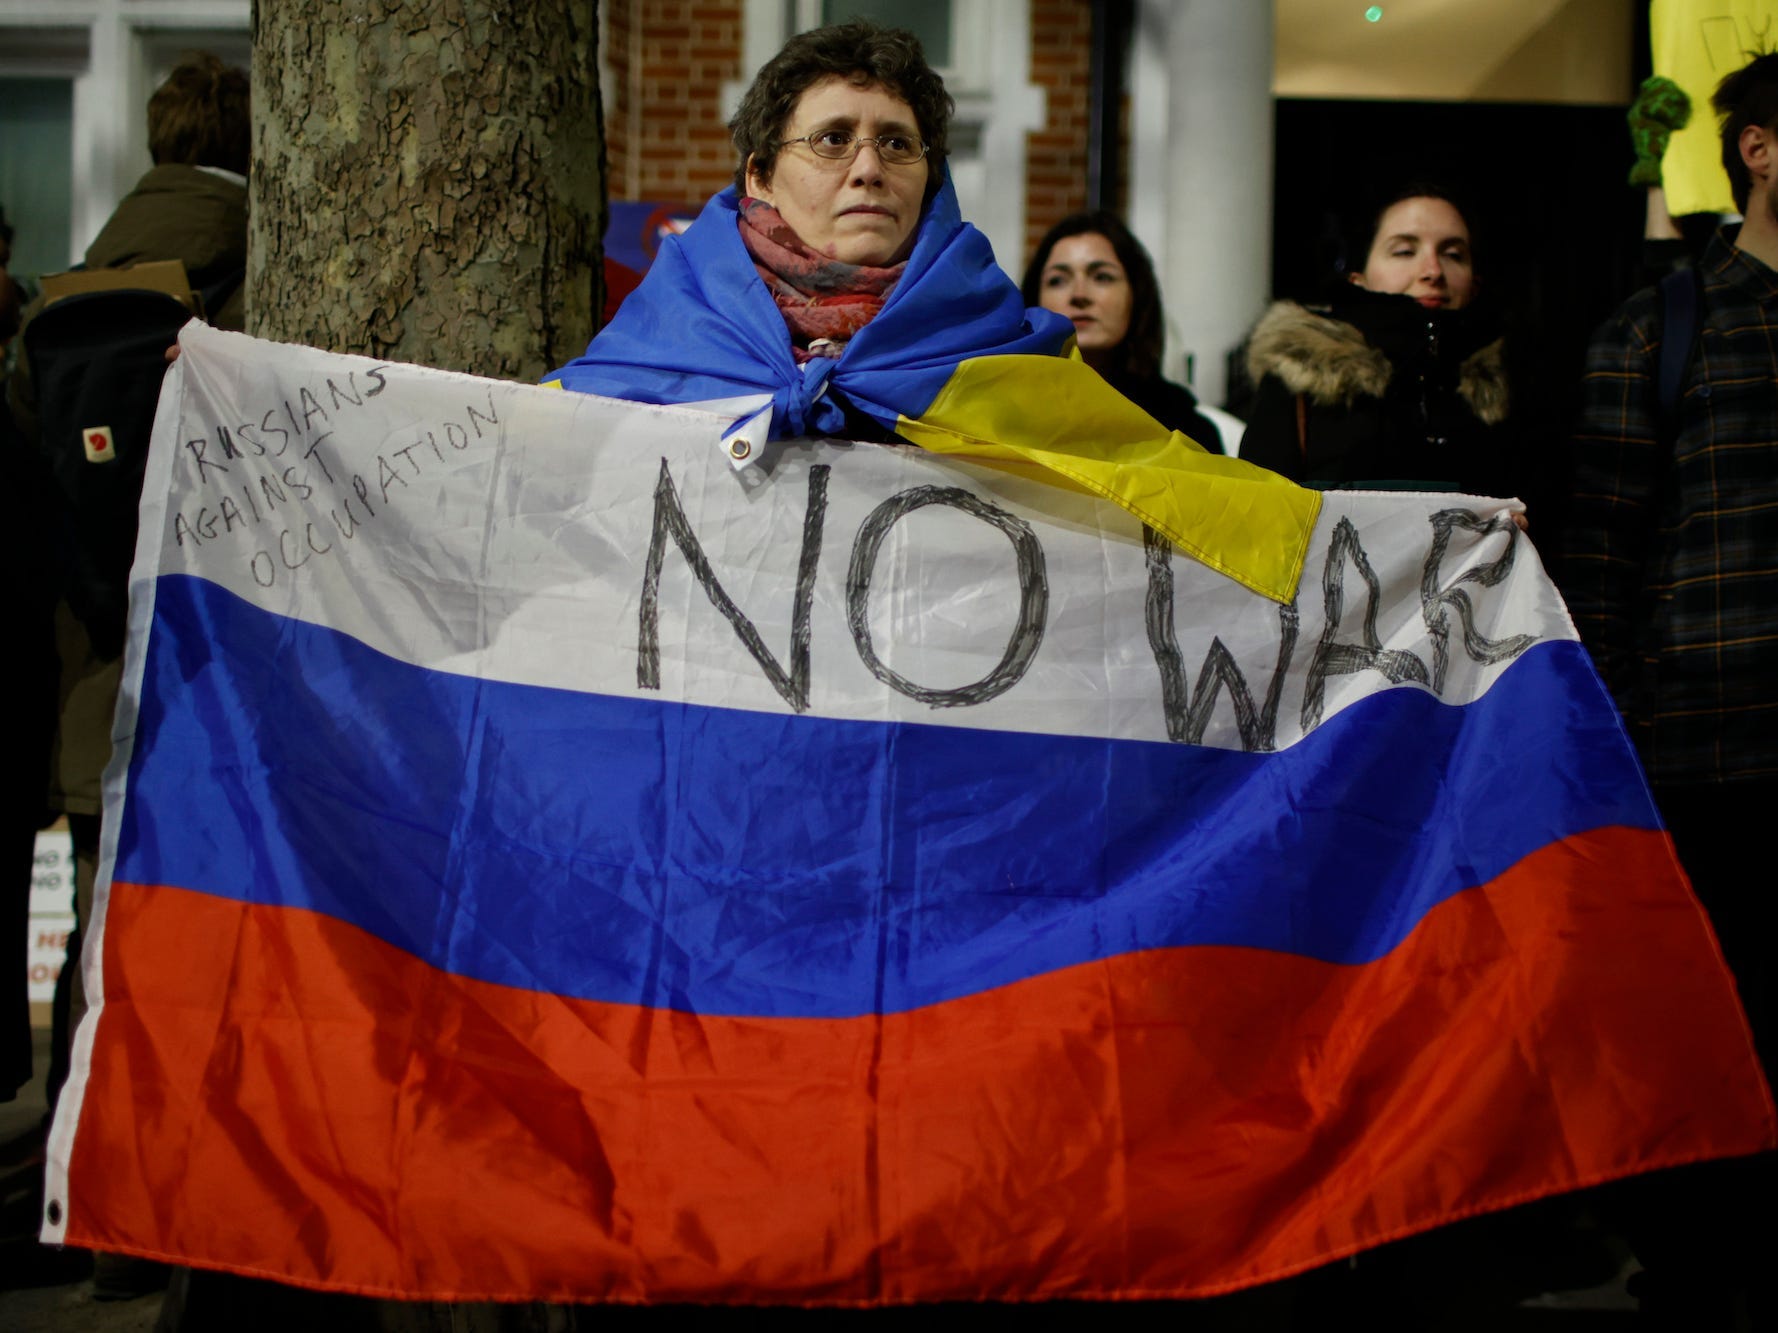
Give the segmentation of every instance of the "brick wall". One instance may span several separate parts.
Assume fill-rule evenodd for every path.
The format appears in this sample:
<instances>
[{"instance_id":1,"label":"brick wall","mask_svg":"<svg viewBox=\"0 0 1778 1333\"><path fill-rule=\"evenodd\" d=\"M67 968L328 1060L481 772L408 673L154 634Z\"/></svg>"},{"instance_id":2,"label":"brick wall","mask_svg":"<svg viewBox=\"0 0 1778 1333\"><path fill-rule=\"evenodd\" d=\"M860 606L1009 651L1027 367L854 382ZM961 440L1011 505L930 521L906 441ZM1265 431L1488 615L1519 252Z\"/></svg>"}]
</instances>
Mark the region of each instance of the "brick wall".
<instances>
[{"instance_id":1,"label":"brick wall","mask_svg":"<svg viewBox=\"0 0 1778 1333\"><path fill-rule=\"evenodd\" d=\"M1045 126L1027 135L1026 194L1026 247L1015 268L1021 268L1045 232L1063 217L1086 208L1092 8L1086 0L1031 0L1031 81L1045 90L1047 105Z\"/></svg>"},{"instance_id":2,"label":"brick wall","mask_svg":"<svg viewBox=\"0 0 1778 1333\"><path fill-rule=\"evenodd\" d=\"M607 163L607 191L611 199L630 199L631 169L630 151L636 141L631 125L635 91L632 78L631 38L636 0L617 0L600 5L605 22L602 31L601 76L605 83L601 90L605 106L603 125Z\"/></svg>"},{"instance_id":3,"label":"brick wall","mask_svg":"<svg viewBox=\"0 0 1778 1333\"><path fill-rule=\"evenodd\" d=\"M612 78L606 126L610 197L700 203L731 179L733 155L721 93L724 81L741 78L742 4L737 0L606 0L606 64ZM1092 9L1088 0L1031 0L1031 79L1046 90L1047 112L1044 127L1027 135L1026 194L1026 256L1050 225L1086 205L1089 73Z\"/></svg>"},{"instance_id":4,"label":"brick wall","mask_svg":"<svg viewBox=\"0 0 1778 1333\"><path fill-rule=\"evenodd\" d=\"M613 84L606 127L610 195L614 199L701 202L731 180L734 160L722 97L723 82L741 77L742 6L739 0L610 0L606 5L606 62Z\"/></svg>"}]
</instances>

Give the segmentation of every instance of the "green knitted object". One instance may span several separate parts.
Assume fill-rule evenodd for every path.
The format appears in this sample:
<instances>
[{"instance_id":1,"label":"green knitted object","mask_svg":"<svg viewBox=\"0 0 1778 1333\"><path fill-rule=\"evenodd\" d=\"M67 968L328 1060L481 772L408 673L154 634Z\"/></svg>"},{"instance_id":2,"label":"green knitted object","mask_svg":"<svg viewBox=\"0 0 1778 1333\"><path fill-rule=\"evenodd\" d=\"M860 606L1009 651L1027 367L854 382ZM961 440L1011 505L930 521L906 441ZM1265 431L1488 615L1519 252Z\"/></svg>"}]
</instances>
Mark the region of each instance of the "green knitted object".
<instances>
[{"instance_id":1,"label":"green knitted object","mask_svg":"<svg viewBox=\"0 0 1778 1333\"><path fill-rule=\"evenodd\" d=\"M1689 96L1672 80L1654 75L1643 82L1637 97L1628 110L1627 118L1637 159L1629 175L1630 185L1657 186L1661 184L1661 160L1672 132L1681 129L1689 122L1692 108Z\"/></svg>"}]
</instances>

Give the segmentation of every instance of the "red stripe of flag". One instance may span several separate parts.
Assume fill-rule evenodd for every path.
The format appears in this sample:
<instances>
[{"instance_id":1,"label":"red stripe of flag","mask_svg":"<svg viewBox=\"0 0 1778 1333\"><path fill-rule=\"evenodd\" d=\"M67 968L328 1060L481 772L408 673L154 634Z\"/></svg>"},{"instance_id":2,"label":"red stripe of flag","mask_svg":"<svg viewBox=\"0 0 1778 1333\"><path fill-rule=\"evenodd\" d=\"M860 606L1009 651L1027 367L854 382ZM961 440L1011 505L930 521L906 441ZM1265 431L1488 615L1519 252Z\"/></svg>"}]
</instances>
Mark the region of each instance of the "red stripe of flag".
<instances>
[{"instance_id":1,"label":"red stripe of flag","mask_svg":"<svg viewBox=\"0 0 1778 1333\"><path fill-rule=\"evenodd\" d=\"M910 1013L844 1020L718 1018L574 1000L449 976L333 918L163 887L115 886L104 933L108 990L73 1154L68 1242L358 1292L441 1298L877 1303L913 1300L1210 1294L1296 1271L1441 1221L1649 1167L1773 1146L1772 1101L1751 1066L1746 1026L1722 987L1720 956L1660 834L1612 828L1544 848L1493 883L1447 900L1386 958L1357 967L1250 949L1202 947L1117 956Z\"/></svg>"}]
</instances>

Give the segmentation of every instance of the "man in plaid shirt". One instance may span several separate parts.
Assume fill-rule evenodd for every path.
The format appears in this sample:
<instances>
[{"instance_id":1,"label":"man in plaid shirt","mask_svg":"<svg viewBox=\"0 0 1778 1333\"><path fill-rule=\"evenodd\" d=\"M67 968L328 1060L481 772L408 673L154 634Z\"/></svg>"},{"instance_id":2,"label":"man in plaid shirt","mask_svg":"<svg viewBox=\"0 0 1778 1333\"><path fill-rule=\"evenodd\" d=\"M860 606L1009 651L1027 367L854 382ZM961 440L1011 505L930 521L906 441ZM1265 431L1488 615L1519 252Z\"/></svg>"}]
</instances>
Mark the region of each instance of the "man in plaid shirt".
<instances>
[{"instance_id":1,"label":"man in plaid shirt","mask_svg":"<svg viewBox=\"0 0 1778 1333\"><path fill-rule=\"evenodd\" d=\"M1658 290L1638 293L1596 333L1588 354L1582 420L1575 437L1573 514L1563 581L1575 622L1630 725L1682 860L1713 922L1739 986L1767 1071L1773 1070L1774 852L1764 835L1778 815L1778 54L1767 54L1725 78L1712 99L1722 123L1723 159L1744 224L1714 236L1702 260L1698 332L1674 410L1662 424L1657 381L1665 315ZM1667 1195L1643 1200L1650 1215L1633 1238L1647 1269L1643 1308L1688 1328L1736 1327L1747 1318L1748 1271L1772 1252L1770 1160L1764 1158L1727 1165L1719 1180L1679 1174Z\"/></svg>"}]
</instances>

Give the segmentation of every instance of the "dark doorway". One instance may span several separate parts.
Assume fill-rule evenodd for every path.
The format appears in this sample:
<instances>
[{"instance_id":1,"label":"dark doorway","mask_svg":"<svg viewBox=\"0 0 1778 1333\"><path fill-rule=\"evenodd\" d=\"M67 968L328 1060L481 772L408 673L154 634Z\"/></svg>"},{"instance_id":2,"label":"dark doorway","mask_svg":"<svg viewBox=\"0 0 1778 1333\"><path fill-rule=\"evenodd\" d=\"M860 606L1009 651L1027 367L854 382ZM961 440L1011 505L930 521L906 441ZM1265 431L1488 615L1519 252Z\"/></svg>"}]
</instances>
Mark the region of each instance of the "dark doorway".
<instances>
[{"instance_id":1,"label":"dark doorway","mask_svg":"<svg viewBox=\"0 0 1778 1333\"><path fill-rule=\"evenodd\" d=\"M1283 99L1277 102L1273 288L1278 297L1309 297L1335 272L1342 225L1361 216L1368 203L1399 183L1427 177L1460 189L1477 215L1478 266L1487 294L1518 322L1560 326L1579 339L1620 302L1636 279L1644 206L1642 194L1624 183L1633 159L1622 108L1555 105L1423 103Z\"/></svg>"}]
</instances>

